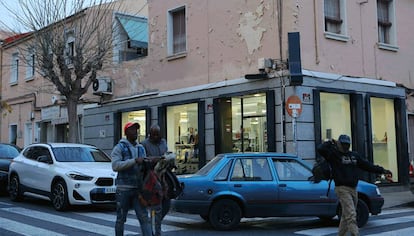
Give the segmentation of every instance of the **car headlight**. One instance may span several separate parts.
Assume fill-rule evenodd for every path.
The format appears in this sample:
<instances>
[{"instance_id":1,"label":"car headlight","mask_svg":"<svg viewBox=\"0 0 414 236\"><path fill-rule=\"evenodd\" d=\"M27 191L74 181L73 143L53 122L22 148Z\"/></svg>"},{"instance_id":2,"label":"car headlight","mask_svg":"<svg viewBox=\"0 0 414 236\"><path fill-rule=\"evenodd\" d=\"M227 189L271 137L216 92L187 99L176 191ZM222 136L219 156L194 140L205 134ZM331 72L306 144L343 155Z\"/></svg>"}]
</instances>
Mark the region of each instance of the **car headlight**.
<instances>
[{"instance_id":1,"label":"car headlight","mask_svg":"<svg viewBox=\"0 0 414 236\"><path fill-rule=\"evenodd\" d=\"M75 180L88 181L92 180L94 178L91 176L85 175L81 173L75 172L68 172L70 173L65 174L69 177Z\"/></svg>"},{"instance_id":2,"label":"car headlight","mask_svg":"<svg viewBox=\"0 0 414 236\"><path fill-rule=\"evenodd\" d=\"M376 188L376 191L377 195L381 195L380 190L377 186Z\"/></svg>"}]
</instances>

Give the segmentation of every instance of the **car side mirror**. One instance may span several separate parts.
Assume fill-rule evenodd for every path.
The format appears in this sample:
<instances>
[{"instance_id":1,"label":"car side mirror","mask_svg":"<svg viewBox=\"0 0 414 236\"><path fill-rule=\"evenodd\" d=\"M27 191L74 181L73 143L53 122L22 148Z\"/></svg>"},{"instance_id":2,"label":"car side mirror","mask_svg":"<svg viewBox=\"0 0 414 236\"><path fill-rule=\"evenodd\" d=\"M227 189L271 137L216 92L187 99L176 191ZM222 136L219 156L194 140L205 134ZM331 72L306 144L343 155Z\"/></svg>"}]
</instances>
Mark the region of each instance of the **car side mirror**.
<instances>
[{"instance_id":1,"label":"car side mirror","mask_svg":"<svg viewBox=\"0 0 414 236\"><path fill-rule=\"evenodd\" d=\"M52 164L52 160L46 155L42 155L38 157L37 160L39 162L47 163L48 164Z\"/></svg>"}]
</instances>

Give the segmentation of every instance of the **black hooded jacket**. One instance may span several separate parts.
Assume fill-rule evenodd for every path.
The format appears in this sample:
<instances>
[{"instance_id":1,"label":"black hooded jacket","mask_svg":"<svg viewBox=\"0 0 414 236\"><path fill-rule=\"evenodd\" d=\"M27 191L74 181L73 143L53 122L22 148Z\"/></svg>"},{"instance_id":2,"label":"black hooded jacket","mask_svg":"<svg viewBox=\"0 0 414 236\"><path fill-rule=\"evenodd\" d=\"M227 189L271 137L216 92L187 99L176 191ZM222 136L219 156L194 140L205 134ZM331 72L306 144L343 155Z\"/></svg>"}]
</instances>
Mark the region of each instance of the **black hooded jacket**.
<instances>
[{"instance_id":1,"label":"black hooded jacket","mask_svg":"<svg viewBox=\"0 0 414 236\"><path fill-rule=\"evenodd\" d=\"M375 165L361 158L358 153L350 151L343 151L340 142L334 140L330 140L319 145L317 149L318 153L324 157L330 164L332 169L333 178L335 182L335 186L341 186L356 187L358 182L358 168L366 171L379 174L384 173L385 169L381 166Z\"/></svg>"}]
</instances>

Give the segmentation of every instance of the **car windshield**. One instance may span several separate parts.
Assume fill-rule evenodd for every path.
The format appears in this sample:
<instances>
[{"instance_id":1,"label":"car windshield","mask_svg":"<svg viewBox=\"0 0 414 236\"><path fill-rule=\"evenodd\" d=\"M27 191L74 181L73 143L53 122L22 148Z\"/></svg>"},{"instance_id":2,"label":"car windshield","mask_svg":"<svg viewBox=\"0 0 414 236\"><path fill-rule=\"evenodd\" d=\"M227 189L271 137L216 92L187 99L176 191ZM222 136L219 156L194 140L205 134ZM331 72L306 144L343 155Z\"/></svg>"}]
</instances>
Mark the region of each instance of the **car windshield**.
<instances>
[{"instance_id":1,"label":"car windshield","mask_svg":"<svg viewBox=\"0 0 414 236\"><path fill-rule=\"evenodd\" d=\"M57 148L53 148L53 152L57 161L62 162L111 162L110 158L109 158L104 152L94 148L82 147L55 147Z\"/></svg>"},{"instance_id":2,"label":"car windshield","mask_svg":"<svg viewBox=\"0 0 414 236\"><path fill-rule=\"evenodd\" d=\"M19 152L15 147L8 145L0 145L0 158L12 158L16 157L19 153Z\"/></svg>"},{"instance_id":3,"label":"car windshield","mask_svg":"<svg viewBox=\"0 0 414 236\"><path fill-rule=\"evenodd\" d=\"M207 175L210 170L214 167L216 166L216 164L224 157L221 155L219 155L217 156L210 161L198 171L195 173L198 175Z\"/></svg>"}]
</instances>

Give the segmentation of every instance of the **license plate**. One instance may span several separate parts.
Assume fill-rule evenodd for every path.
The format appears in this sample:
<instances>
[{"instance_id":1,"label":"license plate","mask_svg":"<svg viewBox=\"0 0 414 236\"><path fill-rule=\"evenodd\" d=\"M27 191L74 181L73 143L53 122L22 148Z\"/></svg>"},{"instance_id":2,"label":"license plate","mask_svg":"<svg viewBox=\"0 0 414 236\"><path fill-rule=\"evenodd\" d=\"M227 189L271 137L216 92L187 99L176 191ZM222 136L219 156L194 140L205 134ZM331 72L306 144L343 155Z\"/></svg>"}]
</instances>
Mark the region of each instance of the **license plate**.
<instances>
[{"instance_id":1,"label":"license plate","mask_svg":"<svg viewBox=\"0 0 414 236\"><path fill-rule=\"evenodd\" d=\"M106 188L104 189L104 193L115 193L116 191L116 187L112 187L110 188Z\"/></svg>"}]
</instances>

